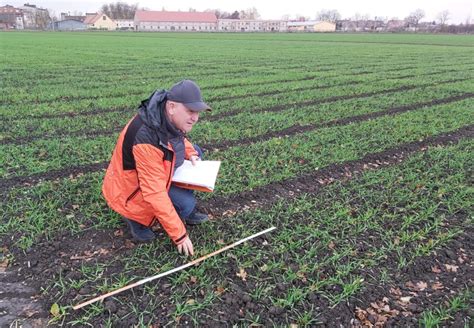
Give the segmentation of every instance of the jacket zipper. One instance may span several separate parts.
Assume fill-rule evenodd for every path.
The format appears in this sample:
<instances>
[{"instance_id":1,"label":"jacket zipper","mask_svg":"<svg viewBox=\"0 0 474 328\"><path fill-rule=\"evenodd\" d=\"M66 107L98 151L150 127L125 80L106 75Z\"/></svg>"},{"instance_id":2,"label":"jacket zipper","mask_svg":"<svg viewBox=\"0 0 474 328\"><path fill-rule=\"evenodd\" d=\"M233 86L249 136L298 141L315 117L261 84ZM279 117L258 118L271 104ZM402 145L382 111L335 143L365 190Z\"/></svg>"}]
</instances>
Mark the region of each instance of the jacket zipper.
<instances>
[{"instance_id":1,"label":"jacket zipper","mask_svg":"<svg viewBox=\"0 0 474 328\"><path fill-rule=\"evenodd\" d=\"M126 200L126 204L139 192L140 188L141 187L137 187L137 189L133 191L131 195L130 194Z\"/></svg>"},{"instance_id":2,"label":"jacket zipper","mask_svg":"<svg viewBox=\"0 0 474 328\"><path fill-rule=\"evenodd\" d=\"M170 173L167 184L167 188L169 189L174 171L174 166L175 160L174 151L168 149L172 154L172 159L171 164Z\"/></svg>"}]
</instances>

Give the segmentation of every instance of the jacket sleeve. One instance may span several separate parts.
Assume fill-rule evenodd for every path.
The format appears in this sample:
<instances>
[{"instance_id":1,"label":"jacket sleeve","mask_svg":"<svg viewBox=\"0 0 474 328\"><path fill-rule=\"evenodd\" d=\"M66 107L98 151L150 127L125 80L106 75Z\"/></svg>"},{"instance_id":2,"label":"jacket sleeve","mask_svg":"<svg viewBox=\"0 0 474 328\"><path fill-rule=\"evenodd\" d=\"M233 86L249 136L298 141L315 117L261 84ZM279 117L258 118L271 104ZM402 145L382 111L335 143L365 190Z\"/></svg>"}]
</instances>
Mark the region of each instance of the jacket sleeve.
<instances>
[{"instance_id":1,"label":"jacket sleeve","mask_svg":"<svg viewBox=\"0 0 474 328\"><path fill-rule=\"evenodd\" d=\"M190 141L186 138L184 138L185 150L185 159L190 159L191 156L198 156L198 154L196 150L194 148Z\"/></svg>"},{"instance_id":2,"label":"jacket sleeve","mask_svg":"<svg viewBox=\"0 0 474 328\"><path fill-rule=\"evenodd\" d=\"M154 210L155 215L171 239L177 244L183 242L186 236L186 229L183 223L179 217L169 197L167 187L167 182L170 177L165 171L163 159L163 154L161 150L149 144L138 144L133 146L133 150L140 187L145 201L151 204Z\"/></svg>"}]
</instances>

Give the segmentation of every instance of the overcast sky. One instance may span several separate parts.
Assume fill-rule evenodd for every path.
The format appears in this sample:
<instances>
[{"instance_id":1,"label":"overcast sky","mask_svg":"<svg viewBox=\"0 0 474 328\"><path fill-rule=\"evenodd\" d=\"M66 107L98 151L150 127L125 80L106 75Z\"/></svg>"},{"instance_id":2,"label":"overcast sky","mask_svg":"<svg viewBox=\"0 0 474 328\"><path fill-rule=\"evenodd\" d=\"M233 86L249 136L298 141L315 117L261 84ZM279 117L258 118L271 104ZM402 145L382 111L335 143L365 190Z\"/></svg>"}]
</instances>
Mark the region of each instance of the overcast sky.
<instances>
[{"instance_id":1,"label":"overcast sky","mask_svg":"<svg viewBox=\"0 0 474 328\"><path fill-rule=\"evenodd\" d=\"M369 14L371 18L375 16L404 18L411 12L418 8L423 9L426 14L424 20L435 20L438 13L444 10L450 10L450 23L464 23L468 17L474 19L473 5L474 0L396 0L392 1L370 0L333 0L325 2L320 2L305 0L277 1L267 0L240 0L235 2L218 0L194 0L128 1L124 1L131 4L136 3L151 10L160 10L164 7L168 11L180 10L187 11L190 7L200 11L211 8L218 8L230 12L252 7L256 7L263 19L278 19L287 13L291 17L298 15L308 16L313 20L320 9L337 9L343 18L349 18L357 14ZM85 0L80 1L32 0L28 2L44 8L55 10L56 15L60 12L95 12L99 10L102 4L115 2L117 1ZM9 4L15 6L20 6L28 1L22 0L1 0L2 5Z\"/></svg>"}]
</instances>

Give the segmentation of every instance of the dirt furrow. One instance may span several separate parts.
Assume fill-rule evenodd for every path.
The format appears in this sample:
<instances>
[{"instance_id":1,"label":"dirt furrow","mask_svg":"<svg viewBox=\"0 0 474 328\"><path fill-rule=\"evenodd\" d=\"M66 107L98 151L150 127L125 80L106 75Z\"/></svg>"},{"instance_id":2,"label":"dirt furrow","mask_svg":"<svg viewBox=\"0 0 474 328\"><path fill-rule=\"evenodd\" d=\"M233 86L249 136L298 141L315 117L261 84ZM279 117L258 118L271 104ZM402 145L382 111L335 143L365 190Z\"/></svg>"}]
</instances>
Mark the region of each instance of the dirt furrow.
<instances>
[{"instance_id":1,"label":"dirt furrow","mask_svg":"<svg viewBox=\"0 0 474 328\"><path fill-rule=\"evenodd\" d=\"M106 99L130 96L141 95L146 96L146 92L142 91L127 92L104 96L99 95L95 96L62 96L51 99L33 101L36 105L49 104L59 101L72 101L89 100ZM387 80L412 78L422 76L426 76L458 72L455 70L443 70L445 71L432 72L424 74L413 74L400 77L384 78L380 78L370 81L370 83ZM317 87L312 86L308 87L303 87L291 90L292 92L305 91L315 89L324 89L339 86L359 84L364 82L354 80L342 83ZM246 97L267 96L289 92L285 89L280 90L270 91L244 95ZM233 96L222 96L210 97L206 99L208 102L219 101L223 101L242 98L242 95L235 95ZM351 74L351 76L363 75L377 73L376 71L365 71ZM20 102L0 102L0 105L11 105L20 104ZM213 90L221 88L223 86L218 86L210 88L203 88L203 90L209 89L213 89ZM320 69L319 72L326 71L330 71L330 69ZM310 79L317 79L316 76ZM28 100L29 104L32 101Z\"/></svg>"},{"instance_id":2,"label":"dirt furrow","mask_svg":"<svg viewBox=\"0 0 474 328\"><path fill-rule=\"evenodd\" d=\"M466 78L454 79L433 83L416 85L407 85L399 87L377 91L337 96L330 97L322 99L312 100L279 105L263 108L258 108L248 113L269 112L276 112L285 110L289 107L306 106L322 104L327 103L331 103L336 101L345 100L365 98L378 95L411 90L422 87L428 87L442 84L446 84L470 80ZM236 109L206 117L205 121L216 121L237 115L245 111L245 109Z\"/></svg>"},{"instance_id":3,"label":"dirt furrow","mask_svg":"<svg viewBox=\"0 0 474 328\"><path fill-rule=\"evenodd\" d=\"M112 135L122 130L122 126L111 129L97 130L87 132L79 131L67 133L60 131L56 131L52 136L37 136L33 135L19 139L20 138L7 138L0 140L0 145L15 144L17 145L22 144L26 144L33 141L63 138L68 137L91 137ZM327 98L317 101L317 103L335 102L335 101L352 99L362 97L360 98L368 97L366 93L357 95L350 95L348 99L334 99L338 97ZM347 85L344 83L338 85L315 87L301 88L297 91L306 90L311 90L315 89L318 90L336 86ZM281 107L286 105L279 105L281 106L270 107L266 109L258 110L261 111L282 111ZM302 108L314 105L314 103L306 104L300 103ZM205 116L201 121L211 120L212 122L214 115L207 118ZM124 111L128 112L129 110L125 108L121 108L119 109L115 109L114 111ZM287 128L289 133L295 128L300 129L296 126ZM439 83L446 83L453 82L453 80L449 81L444 81ZM388 93L395 92L393 90L385 91L382 94L386 92ZM275 94L273 93L266 93L266 95ZM353 84L358 84L361 82L354 82ZM284 129L282 133L287 134ZM286 106L295 106L293 104L292 104ZM431 85L423 85L427 87ZM77 116L81 115L79 112ZM465 79L461 79L462 82ZM406 88L412 88L411 86ZM107 111L109 113L113 111ZM432 102L427 102L428 104Z\"/></svg>"},{"instance_id":4,"label":"dirt furrow","mask_svg":"<svg viewBox=\"0 0 474 328\"><path fill-rule=\"evenodd\" d=\"M236 146L242 146L271 139L280 136L289 137L287 136L292 136L313 130L318 129L344 125L365 121L388 115L394 115L409 111L415 110L426 107L454 102L474 97L474 93L467 93L460 95L418 103L403 106L393 107L385 110L338 119L318 124L303 125L295 125L282 130L274 131L263 135L237 140L229 140L218 143L207 144L203 144L202 148L206 150L210 150L214 149L223 150Z\"/></svg>"},{"instance_id":5,"label":"dirt furrow","mask_svg":"<svg viewBox=\"0 0 474 328\"><path fill-rule=\"evenodd\" d=\"M474 92L460 95L426 102L391 108L383 111L338 119L323 123L304 126L298 125L287 128L283 130L275 131L262 135L245 139L224 141L220 143L204 144L202 146L205 150L216 149L227 149L234 146L241 145L246 145L261 141L267 140L279 136L290 136L321 128L345 125L388 115L392 115L429 106L444 104L474 97ZM108 162L101 162L62 169L52 170L46 173L40 173L28 176L23 176L0 179L0 184L4 186L4 190L23 185L35 184L45 180L52 180L65 177L69 175L75 175L88 172L95 171L106 168Z\"/></svg>"},{"instance_id":6,"label":"dirt furrow","mask_svg":"<svg viewBox=\"0 0 474 328\"><path fill-rule=\"evenodd\" d=\"M468 125L456 130L429 137L421 141L405 143L381 152L373 153L367 155L360 159L349 161L343 163L330 165L311 173L280 181L228 196L215 197L200 204L201 209L214 216L232 216L239 212L246 211L255 208L267 208L279 200L284 199L292 198L305 193L316 193L323 187L337 180L342 181L348 180L364 171L390 166L401 162L411 155L417 152L424 151L429 147L457 143L460 139L467 138L472 138L474 135L474 125Z\"/></svg>"},{"instance_id":7,"label":"dirt furrow","mask_svg":"<svg viewBox=\"0 0 474 328\"><path fill-rule=\"evenodd\" d=\"M472 235L469 230L457 237L442 250L432 255L418 258L414 263L400 270L395 267L397 254L390 254L384 263L394 259L390 273L396 279L395 284L387 283L377 286L378 269L363 270L359 273L365 278L367 287L355 298L331 308L327 299L316 293L311 293L306 297L315 307L314 315L323 324L343 323L357 325L365 320L374 321L387 320L392 323L412 324L427 305L442 301L446 291L458 291L467 283L472 284L472 265L468 266L470 259L465 259L460 244L466 249L472 249ZM337 164L323 170L250 192L254 195L260 195L269 201L263 202L256 197L257 206L252 200L241 201L236 210L223 201L224 206L214 210L222 215L233 215L237 212L257 207L262 208L281 198L289 199L306 192L317 193L321 188L335 180L346 181L366 170L372 170L398 164L416 152L425 151L428 147L451 144L474 135L474 126L468 126L458 130L432 137L422 141L405 144L382 152L369 155L360 160ZM91 246L82 241L92 239L99 241L92 249L100 254L99 250L104 247L113 249L103 260L108 257L117 256L126 250L125 238L117 238L110 228L98 231L86 230L75 238L68 237L66 233L48 241L41 241L42 249L39 253L19 254L15 270L26 265L32 259L40 259L40 263L34 262L32 269L19 271L21 275L4 281L13 286L17 282L26 280L38 290L44 283L46 277L61 273L74 280L78 274L77 267L81 263L69 259L70 255L81 254L86 251L91 252ZM460 225L467 215L460 215L456 218L449 219L449 227ZM424 292L413 289L419 281L428 282L430 286ZM53 253L64 254L53 262L48 260ZM25 301L17 303L20 311L31 303ZM34 313L45 315L44 311L50 304L37 309ZM456 278L457 274L450 271L454 264L461 277ZM392 312L384 312L377 307L383 308L388 304ZM269 316L265 315L261 319L272 321L275 313ZM233 303L229 307L231 314L238 313L238 308L235 312ZM442 270L433 275L433 265ZM401 302L402 297L411 296L408 302ZM374 310L378 315L364 316ZM463 258L464 263L455 263L458 258ZM208 203L203 205L206 208L213 205ZM417 295L409 294L417 291ZM282 316L278 321L286 319ZM73 292L71 297L77 296ZM234 306L241 306L239 302Z\"/></svg>"}]
</instances>

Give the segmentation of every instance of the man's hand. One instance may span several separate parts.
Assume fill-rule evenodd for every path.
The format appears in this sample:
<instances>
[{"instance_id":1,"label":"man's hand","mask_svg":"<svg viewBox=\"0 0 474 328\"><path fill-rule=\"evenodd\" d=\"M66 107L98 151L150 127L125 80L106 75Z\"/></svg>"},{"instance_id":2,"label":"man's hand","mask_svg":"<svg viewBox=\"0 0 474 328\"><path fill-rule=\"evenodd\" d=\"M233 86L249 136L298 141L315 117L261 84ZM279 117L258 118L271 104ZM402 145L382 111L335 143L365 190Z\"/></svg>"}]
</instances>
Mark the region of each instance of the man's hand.
<instances>
[{"instance_id":1,"label":"man's hand","mask_svg":"<svg viewBox=\"0 0 474 328\"><path fill-rule=\"evenodd\" d=\"M189 255L193 255L194 253L193 249L193 245L189 237L187 236L183 242L181 244L177 245L178 251L180 254L185 253L183 254L187 256Z\"/></svg>"},{"instance_id":2,"label":"man's hand","mask_svg":"<svg viewBox=\"0 0 474 328\"><path fill-rule=\"evenodd\" d=\"M201 158L197 156L194 156L194 155L190 157L190 161L192 162L192 165L196 165L196 162L201 160Z\"/></svg>"}]
</instances>

